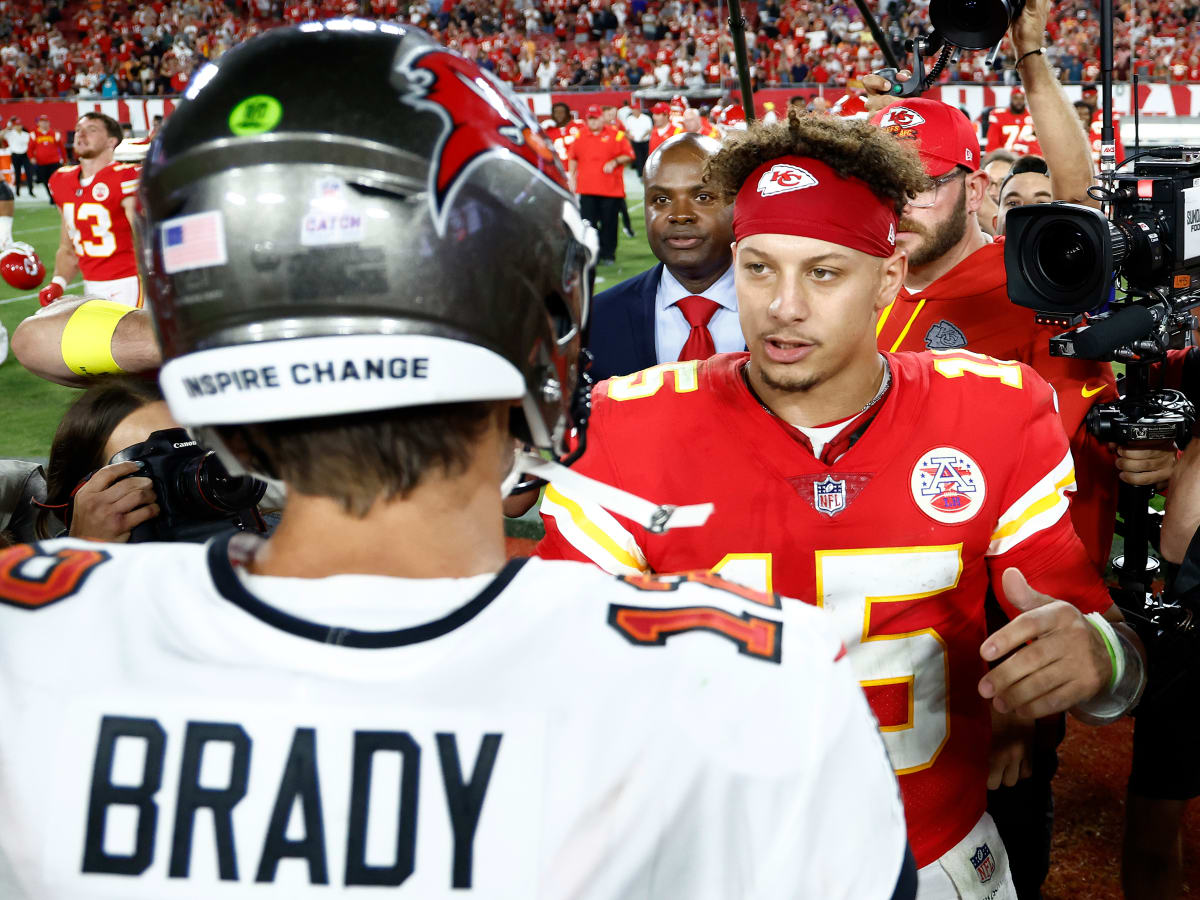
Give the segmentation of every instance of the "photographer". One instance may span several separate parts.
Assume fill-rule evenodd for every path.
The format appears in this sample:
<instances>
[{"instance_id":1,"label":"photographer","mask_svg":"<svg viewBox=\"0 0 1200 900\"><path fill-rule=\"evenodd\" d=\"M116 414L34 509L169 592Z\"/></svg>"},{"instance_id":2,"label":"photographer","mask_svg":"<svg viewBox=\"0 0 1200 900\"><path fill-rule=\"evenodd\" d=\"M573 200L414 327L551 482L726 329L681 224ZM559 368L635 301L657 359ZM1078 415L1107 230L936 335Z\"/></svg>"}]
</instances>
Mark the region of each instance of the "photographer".
<instances>
[{"instance_id":1,"label":"photographer","mask_svg":"<svg viewBox=\"0 0 1200 900\"><path fill-rule=\"evenodd\" d=\"M91 387L72 405L61 421L52 444L48 467L46 501L34 504L40 508L34 531L38 540L58 536L63 526L70 536L117 542L203 540L215 533L237 527L263 531L266 527L254 507L263 492L262 482L232 478L181 429L168 410L157 384L128 374L97 377ZM135 458L109 462L119 455ZM274 497L269 503L276 508L282 504Z\"/></svg>"},{"instance_id":2,"label":"photographer","mask_svg":"<svg viewBox=\"0 0 1200 900\"><path fill-rule=\"evenodd\" d=\"M130 461L108 466L107 461L120 450L145 440L155 430L179 427L166 407L157 383L126 375L101 377L73 403L60 422L51 445L47 477L47 498L38 515L36 530L38 540L57 536L65 528L68 535L106 541L127 542L134 527L158 515L160 510L150 479L135 475L142 467Z\"/></svg>"},{"instance_id":3,"label":"photographer","mask_svg":"<svg viewBox=\"0 0 1200 900\"><path fill-rule=\"evenodd\" d=\"M1168 640L1149 657L1148 684L1135 719L1131 768L1127 790L1121 878L1127 900L1172 900L1182 894L1182 825L1189 801L1200 795L1200 773L1195 762L1200 753L1200 717L1191 712L1200 677L1193 654L1178 652L1183 639ZM1162 559L1181 566L1173 587L1194 602L1200 569L1200 543L1195 539L1200 525L1200 441L1193 438L1172 471L1160 536ZM1163 369L1167 385L1182 388L1194 404L1198 398L1196 388L1197 350L1173 351Z\"/></svg>"}]
</instances>

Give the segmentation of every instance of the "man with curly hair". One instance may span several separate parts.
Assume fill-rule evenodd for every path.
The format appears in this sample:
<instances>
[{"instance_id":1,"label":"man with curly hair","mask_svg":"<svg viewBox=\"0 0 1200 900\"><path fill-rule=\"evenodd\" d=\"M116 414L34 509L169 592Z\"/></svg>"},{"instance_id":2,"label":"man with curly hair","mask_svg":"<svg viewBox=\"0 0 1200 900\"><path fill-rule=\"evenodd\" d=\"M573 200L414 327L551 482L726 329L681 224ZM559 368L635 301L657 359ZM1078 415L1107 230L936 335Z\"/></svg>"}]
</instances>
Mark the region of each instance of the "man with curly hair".
<instances>
[{"instance_id":1,"label":"man with curly hair","mask_svg":"<svg viewBox=\"0 0 1200 900\"><path fill-rule=\"evenodd\" d=\"M1083 716L1110 718L1125 712L1142 679L1140 651L1105 590L1070 523L1066 493L1074 488L1069 448L1048 385L1028 367L960 351L893 354L876 349L874 326L905 280L908 256L896 246L898 215L912 196L930 186L916 154L869 124L791 113L786 123L756 127L711 160L706 174L716 192L733 202L734 266L740 319L749 351L663 365L603 383L595 392L587 449L575 468L620 487L678 503L714 500L717 512L705 527L660 532L604 511L560 482L549 486L541 509L548 532L539 555L589 561L623 575L701 569L823 606L836 621L878 721L899 780L923 898L1014 898L1005 850L985 809L991 705L1037 716L1074 707ZM988 637L982 603L990 582L1012 622ZM712 631L752 643L753 625L712 618ZM658 622L646 639L669 640L672 623Z\"/></svg>"}]
</instances>

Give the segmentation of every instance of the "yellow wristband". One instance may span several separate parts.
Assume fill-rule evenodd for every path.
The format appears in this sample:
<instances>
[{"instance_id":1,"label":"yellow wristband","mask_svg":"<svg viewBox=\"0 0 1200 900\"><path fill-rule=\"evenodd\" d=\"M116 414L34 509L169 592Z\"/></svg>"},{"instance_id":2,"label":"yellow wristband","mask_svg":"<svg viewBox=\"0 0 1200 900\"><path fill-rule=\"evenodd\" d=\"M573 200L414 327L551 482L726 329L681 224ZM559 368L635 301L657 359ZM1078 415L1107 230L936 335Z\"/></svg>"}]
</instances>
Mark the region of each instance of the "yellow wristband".
<instances>
[{"instance_id":1,"label":"yellow wristband","mask_svg":"<svg viewBox=\"0 0 1200 900\"><path fill-rule=\"evenodd\" d=\"M122 372L112 355L111 344L118 322L134 309L129 306L108 300L91 300L82 304L72 313L63 331L60 345L63 361L72 372L85 376Z\"/></svg>"}]
</instances>

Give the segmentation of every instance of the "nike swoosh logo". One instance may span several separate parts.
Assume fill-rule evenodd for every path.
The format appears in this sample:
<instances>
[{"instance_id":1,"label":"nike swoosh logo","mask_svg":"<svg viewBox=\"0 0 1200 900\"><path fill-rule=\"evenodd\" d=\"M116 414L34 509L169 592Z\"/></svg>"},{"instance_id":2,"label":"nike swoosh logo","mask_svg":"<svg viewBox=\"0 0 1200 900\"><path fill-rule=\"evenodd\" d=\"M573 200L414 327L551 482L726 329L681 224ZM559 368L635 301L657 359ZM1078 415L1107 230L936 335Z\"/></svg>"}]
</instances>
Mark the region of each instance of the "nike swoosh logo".
<instances>
[{"instance_id":1,"label":"nike swoosh logo","mask_svg":"<svg viewBox=\"0 0 1200 900\"><path fill-rule=\"evenodd\" d=\"M1104 390L1106 386L1104 384L1094 389L1089 390L1086 384L1081 389L1081 393L1084 398L1088 398Z\"/></svg>"}]
</instances>

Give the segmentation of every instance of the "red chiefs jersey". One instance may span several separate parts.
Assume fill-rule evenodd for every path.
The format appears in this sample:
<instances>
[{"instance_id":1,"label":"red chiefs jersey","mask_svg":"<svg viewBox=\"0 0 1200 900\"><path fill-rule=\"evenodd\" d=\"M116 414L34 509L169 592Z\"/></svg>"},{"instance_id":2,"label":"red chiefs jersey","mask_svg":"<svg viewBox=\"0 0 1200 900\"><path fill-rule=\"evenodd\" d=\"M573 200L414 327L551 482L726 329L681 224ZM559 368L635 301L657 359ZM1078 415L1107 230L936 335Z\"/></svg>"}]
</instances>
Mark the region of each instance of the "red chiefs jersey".
<instances>
[{"instance_id":1,"label":"red chiefs jersey","mask_svg":"<svg viewBox=\"0 0 1200 900\"><path fill-rule=\"evenodd\" d=\"M815 458L797 430L763 409L742 378L748 353L718 355L704 362L669 363L600 384L595 392L587 449L576 470L660 503L716 503L707 525L655 534L552 483L540 507L546 528L539 556L591 561L612 572L713 570L735 580L823 606L834 616L877 719L900 783L911 844L918 866L935 861L968 834L985 810L990 732L990 710L976 688L986 669L978 650L986 635L983 602L990 579L999 595L1002 570L1016 565L1039 590L1070 601L1085 611L1105 610L1112 603L1069 522L1065 493L1075 487L1067 443L1047 383L1025 366L960 352L887 355L893 384L861 438L830 466Z\"/></svg>"},{"instance_id":2,"label":"red chiefs jersey","mask_svg":"<svg viewBox=\"0 0 1200 900\"><path fill-rule=\"evenodd\" d=\"M53 200L60 209L75 250L83 278L88 281L110 281L138 275L134 251L132 229L122 204L124 200L136 194L140 169L137 165L114 162L97 172L86 186L82 183L80 166L58 168L48 182Z\"/></svg>"},{"instance_id":3,"label":"red chiefs jersey","mask_svg":"<svg viewBox=\"0 0 1200 900\"><path fill-rule=\"evenodd\" d=\"M649 141L649 152L652 153L663 143L668 139L676 135L683 133L685 129L679 123L671 122L663 128L656 127L651 130Z\"/></svg>"},{"instance_id":4,"label":"red chiefs jersey","mask_svg":"<svg viewBox=\"0 0 1200 900\"><path fill-rule=\"evenodd\" d=\"M607 173L603 167L610 161L622 156L632 159L634 155L631 145L623 131L613 126L607 126L595 134L585 127L576 137L567 148L568 161L576 161L577 194L613 197L625 197L624 166L619 164Z\"/></svg>"},{"instance_id":5,"label":"red chiefs jersey","mask_svg":"<svg viewBox=\"0 0 1200 900\"><path fill-rule=\"evenodd\" d=\"M39 165L48 165L65 161L64 141L61 133L57 131L44 132L40 130L35 130L32 136L29 148L30 160Z\"/></svg>"},{"instance_id":6,"label":"red chiefs jersey","mask_svg":"<svg viewBox=\"0 0 1200 900\"><path fill-rule=\"evenodd\" d=\"M1022 155L1029 154L1042 155L1042 151L1036 137L1032 116L1027 112L1016 114L1005 108L997 108L990 111L985 154L997 149L1003 148Z\"/></svg>"},{"instance_id":7,"label":"red chiefs jersey","mask_svg":"<svg viewBox=\"0 0 1200 900\"><path fill-rule=\"evenodd\" d=\"M1093 115L1088 136L1092 152L1093 160L1098 172L1101 158L1101 137L1103 125L1102 111L1097 109ZM1120 133L1120 115L1114 112L1113 117L1115 152L1115 163L1119 164L1126 157Z\"/></svg>"},{"instance_id":8,"label":"red chiefs jersey","mask_svg":"<svg viewBox=\"0 0 1200 900\"><path fill-rule=\"evenodd\" d=\"M1098 571L1106 569L1112 542L1117 498L1117 474L1114 455L1086 430L1085 416L1094 403L1116 399L1117 393L1112 367L1107 363L1049 356L1049 340L1062 329L1034 324L1034 312L1009 302L1001 238L975 252L924 290L914 293L904 291L881 315L877 327L878 347L890 352L964 348L999 359L1020 361L1031 366L1054 387L1063 426L1070 439L1079 488L1071 503L1073 523Z\"/></svg>"},{"instance_id":9,"label":"red chiefs jersey","mask_svg":"<svg viewBox=\"0 0 1200 900\"><path fill-rule=\"evenodd\" d=\"M568 148L578 135L581 129L586 128L585 124L578 120L574 120L563 126L551 126L544 130L564 166L566 166L568 159Z\"/></svg>"}]
</instances>

